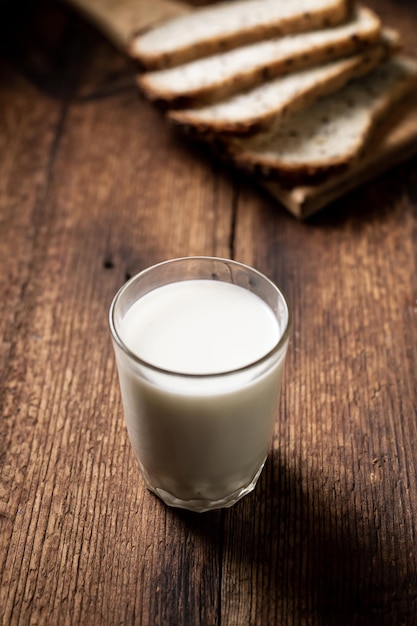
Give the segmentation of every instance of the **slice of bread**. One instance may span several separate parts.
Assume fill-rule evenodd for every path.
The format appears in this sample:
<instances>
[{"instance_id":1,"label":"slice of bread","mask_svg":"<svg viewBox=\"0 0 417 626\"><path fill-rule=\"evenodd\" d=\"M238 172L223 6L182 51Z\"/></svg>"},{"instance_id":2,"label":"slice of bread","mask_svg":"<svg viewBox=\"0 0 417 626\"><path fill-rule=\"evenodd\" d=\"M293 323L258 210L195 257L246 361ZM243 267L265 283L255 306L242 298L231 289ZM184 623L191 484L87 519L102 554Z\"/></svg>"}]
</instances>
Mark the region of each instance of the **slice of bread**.
<instances>
[{"instance_id":1,"label":"slice of bread","mask_svg":"<svg viewBox=\"0 0 417 626\"><path fill-rule=\"evenodd\" d=\"M352 81L338 92L318 100L311 106L296 113L281 121L272 132L262 133L249 139L238 139L230 140L223 147L235 163L263 175L294 184L326 176L335 171L345 168L359 158L377 124L404 96L417 87L417 61L397 55L380 65L364 77Z\"/></svg>"},{"instance_id":2,"label":"slice of bread","mask_svg":"<svg viewBox=\"0 0 417 626\"><path fill-rule=\"evenodd\" d=\"M299 71L269 81L242 94L238 94L218 103L203 108L172 111L168 112L168 118L172 121L196 132L201 135L217 133L222 135L231 134L245 135L265 130L279 116L287 115L292 112L310 105L319 97L329 94L343 87L349 80L367 73L389 56L396 47L397 40L393 33L386 34L380 43L357 55Z\"/></svg>"},{"instance_id":3,"label":"slice of bread","mask_svg":"<svg viewBox=\"0 0 417 626\"><path fill-rule=\"evenodd\" d=\"M170 20L134 38L129 49L130 55L139 61L144 67L151 68L171 67L198 58L271 37L296 32L303 32L340 23L347 17L349 9L349 0L254 0L233 0L219 3L209 7L197 9L189 14Z\"/></svg>"},{"instance_id":4,"label":"slice of bread","mask_svg":"<svg viewBox=\"0 0 417 626\"><path fill-rule=\"evenodd\" d=\"M343 24L306 33L289 35L252 44L168 69L144 73L138 77L138 83L141 89L150 100L163 102L171 106L193 106L203 102L219 100L254 86L265 80L305 67L353 54L376 42L380 34L382 24L374 12L366 8L361 7L352 12L351 18Z\"/></svg>"}]
</instances>

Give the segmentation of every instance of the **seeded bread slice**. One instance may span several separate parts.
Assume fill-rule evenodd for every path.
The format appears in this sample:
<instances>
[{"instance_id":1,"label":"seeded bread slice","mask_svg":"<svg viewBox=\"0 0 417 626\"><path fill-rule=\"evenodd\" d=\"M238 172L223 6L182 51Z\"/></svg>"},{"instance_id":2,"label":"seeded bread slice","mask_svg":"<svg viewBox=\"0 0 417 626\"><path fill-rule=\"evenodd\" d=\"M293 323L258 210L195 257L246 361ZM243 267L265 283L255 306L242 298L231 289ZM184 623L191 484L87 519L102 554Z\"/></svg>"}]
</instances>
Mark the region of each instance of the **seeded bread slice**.
<instances>
[{"instance_id":1,"label":"seeded bread slice","mask_svg":"<svg viewBox=\"0 0 417 626\"><path fill-rule=\"evenodd\" d=\"M332 93L341 88L352 78L359 77L373 69L377 64L387 59L398 46L398 38L394 32L386 32L380 43L357 55L310 68L297 71L288 75L269 81L242 94L238 94L218 103L197 109L170 111L167 118L189 130L194 130L200 135L217 133L222 134L246 135L265 130L279 116L283 116L312 104L318 97Z\"/></svg>"},{"instance_id":2,"label":"seeded bread slice","mask_svg":"<svg viewBox=\"0 0 417 626\"><path fill-rule=\"evenodd\" d=\"M225 148L236 163L262 175L295 183L328 175L334 171L342 169L359 158L378 122L408 93L417 88L417 61L402 56L396 55L363 77L352 81L341 90L329 96L317 100L313 105L294 114L280 122L272 132L261 133L249 139L240 139L230 140Z\"/></svg>"},{"instance_id":3,"label":"seeded bread slice","mask_svg":"<svg viewBox=\"0 0 417 626\"><path fill-rule=\"evenodd\" d=\"M170 20L134 38L129 50L132 57L136 58L144 67L153 68L171 67L198 58L270 37L320 28L340 23L348 16L349 0L266 0L236 0L218 3L212 6L194 10L192 13Z\"/></svg>"},{"instance_id":4,"label":"seeded bread slice","mask_svg":"<svg viewBox=\"0 0 417 626\"><path fill-rule=\"evenodd\" d=\"M163 102L171 106L194 106L199 103L216 101L257 85L261 82L303 67L307 67L353 54L376 42L379 37L381 29L380 19L369 9L361 7L352 12L351 18L347 22L337 26L306 33L289 35L260 42L194 61L169 69L145 73L138 77L138 85L150 100Z\"/></svg>"}]
</instances>

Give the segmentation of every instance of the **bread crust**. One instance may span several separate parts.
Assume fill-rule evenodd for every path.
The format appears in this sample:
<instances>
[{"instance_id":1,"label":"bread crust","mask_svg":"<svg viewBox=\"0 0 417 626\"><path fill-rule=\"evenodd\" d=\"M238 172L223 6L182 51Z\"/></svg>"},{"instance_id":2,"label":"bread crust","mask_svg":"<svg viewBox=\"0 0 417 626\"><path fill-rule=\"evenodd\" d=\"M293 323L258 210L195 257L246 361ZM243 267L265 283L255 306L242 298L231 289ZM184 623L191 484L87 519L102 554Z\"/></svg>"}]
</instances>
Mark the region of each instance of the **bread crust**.
<instances>
[{"instance_id":1,"label":"bread crust","mask_svg":"<svg viewBox=\"0 0 417 626\"><path fill-rule=\"evenodd\" d=\"M340 89L350 80L371 71L377 64L387 59L398 47L398 38L389 36L361 54L328 63L280 77L254 89L214 106L195 110L169 111L167 115L170 121L189 129L194 128L195 132L207 138L215 134L222 135L249 135L266 130L278 117L282 117L309 106L318 98Z\"/></svg>"},{"instance_id":2,"label":"bread crust","mask_svg":"<svg viewBox=\"0 0 417 626\"><path fill-rule=\"evenodd\" d=\"M351 55L364 50L378 41L381 31L381 21L374 12L367 8L361 7L353 12L352 17L348 22L333 27L261 42L162 71L146 72L138 76L137 80L140 88L149 100L174 108L193 108L209 103L216 102L253 87L265 81L306 67Z\"/></svg>"},{"instance_id":3,"label":"bread crust","mask_svg":"<svg viewBox=\"0 0 417 626\"><path fill-rule=\"evenodd\" d=\"M245 19L259 5L258 0L238 0L234 2L224 2L208 7L197 9L189 14L172 19L148 31L133 38L128 48L129 54L143 67L149 69L158 69L172 67L199 58L276 36L327 27L340 23L347 18L350 4L348 0L329 0L314 11L313 2L308 10L295 10L288 14L278 15L268 20ZM195 26L205 22L209 18L216 26L193 37L192 32L196 30ZM225 10L236 16L226 29L223 25ZM268 1L272 8L278 1L262 0L263 5ZM176 32L182 34L175 37Z\"/></svg>"},{"instance_id":4,"label":"bread crust","mask_svg":"<svg viewBox=\"0 0 417 626\"><path fill-rule=\"evenodd\" d=\"M376 95L372 105L370 104L360 131L345 151L326 159L311 158L302 162L302 141L300 142L298 158L294 160L286 156L275 135L271 135L269 146L267 134L248 140L231 140L222 142L222 152L237 165L262 177L279 181L290 186L321 180L352 165L362 154L379 124L417 85L417 62L397 54L393 59L381 65L374 72L388 70L394 64L404 71L386 92L382 91ZM333 100L345 98L347 118L338 120L346 128L346 132L350 132L349 110L355 106L354 99L356 85L361 85L361 89L372 89L372 74L361 80L354 81L343 90L317 103L316 109L321 105L325 117L326 105ZM322 131L319 127L311 130L312 136L320 138ZM312 116L311 109L306 109L299 115Z\"/></svg>"}]
</instances>

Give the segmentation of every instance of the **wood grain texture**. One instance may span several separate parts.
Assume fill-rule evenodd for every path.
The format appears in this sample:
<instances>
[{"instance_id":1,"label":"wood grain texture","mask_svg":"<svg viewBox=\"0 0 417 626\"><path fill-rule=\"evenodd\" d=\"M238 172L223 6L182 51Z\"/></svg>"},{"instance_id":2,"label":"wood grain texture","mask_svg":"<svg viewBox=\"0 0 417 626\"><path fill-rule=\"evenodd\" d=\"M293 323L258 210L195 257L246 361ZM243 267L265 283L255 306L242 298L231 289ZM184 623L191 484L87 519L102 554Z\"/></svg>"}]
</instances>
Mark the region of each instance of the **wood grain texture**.
<instances>
[{"instance_id":1,"label":"wood grain texture","mask_svg":"<svg viewBox=\"0 0 417 626\"><path fill-rule=\"evenodd\" d=\"M414 625L417 621L417 561L415 551L417 528L417 418L417 161L413 159L301 224L243 177L225 171L202 150L167 128L160 114L138 97L130 63L73 13L46 1L16 10L1 38L0 121L0 283L3 297L0 302L0 623L5 626L36 624L267 626ZM114 360L106 321L111 297L127 277L150 264L176 255L215 254L251 263L282 285L293 305L294 325L273 449L255 492L231 509L198 515L168 509L143 487L124 426ZM392 23L401 22L409 41L417 20L413 2L381 0L377 6Z\"/></svg>"},{"instance_id":2,"label":"wood grain texture","mask_svg":"<svg viewBox=\"0 0 417 626\"><path fill-rule=\"evenodd\" d=\"M243 232L257 232L264 245L237 248L238 257L262 267L285 288L294 307L294 335L286 373L285 394L277 427L274 451L253 502L242 502L243 519L231 516L227 525L225 595L222 605L227 620L239 609L238 623L387 624L413 624L416 618L415 590L416 572L415 552L411 550L416 520L416 477L407 460L416 437L416 343L415 214L416 187L410 171L366 191L358 192L339 204L338 218L327 215L298 230L264 206L253 212L256 195L239 204L237 241L243 241ZM240 561L239 545L247 533L253 538L249 560ZM239 602L242 591L253 603Z\"/></svg>"}]
</instances>

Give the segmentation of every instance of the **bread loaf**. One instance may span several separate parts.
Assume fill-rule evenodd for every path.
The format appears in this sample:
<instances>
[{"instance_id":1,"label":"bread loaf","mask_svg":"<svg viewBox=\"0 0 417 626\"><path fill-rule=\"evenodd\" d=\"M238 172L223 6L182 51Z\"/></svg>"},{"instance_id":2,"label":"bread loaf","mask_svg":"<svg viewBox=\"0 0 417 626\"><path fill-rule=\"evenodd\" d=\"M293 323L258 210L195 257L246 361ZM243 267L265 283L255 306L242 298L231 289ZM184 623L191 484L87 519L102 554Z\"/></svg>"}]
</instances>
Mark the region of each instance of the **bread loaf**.
<instances>
[{"instance_id":1,"label":"bread loaf","mask_svg":"<svg viewBox=\"0 0 417 626\"><path fill-rule=\"evenodd\" d=\"M195 131L199 134L251 134L265 129L280 116L286 115L301 108L305 108L320 96L329 94L341 88L351 79L365 74L387 58L396 45L397 40L393 33L385 35L384 40L361 54L295 72L264 83L242 94L238 94L218 103L203 108L173 111L168 112L168 118L172 121Z\"/></svg>"},{"instance_id":2,"label":"bread loaf","mask_svg":"<svg viewBox=\"0 0 417 626\"><path fill-rule=\"evenodd\" d=\"M347 17L349 8L348 0L254 0L237 0L215 4L213 6L197 9L191 13L170 20L133 39L129 53L145 67L150 68L172 67L193 59L198 58L274 36L297 32L303 32L340 23Z\"/></svg>"},{"instance_id":3,"label":"bread loaf","mask_svg":"<svg viewBox=\"0 0 417 626\"><path fill-rule=\"evenodd\" d=\"M379 39L381 28L380 20L374 12L362 7L352 12L351 18L345 23L332 27L299 34L288 35L259 42L184 64L174 68L144 73L138 77L138 85L150 100L163 102L171 106L194 106L199 103L216 101L252 87L268 79L306 67L356 53L375 43Z\"/></svg>"},{"instance_id":4,"label":"bread loaf","mask_svg":"<svg viewBox=\"0 0 417 626\"><path fill-rule=\"evenodd\" d=\"M266 176L293 183L316 178L347 166L360 156L378 122L409 92L417 87L417 62L396 54L393 58L380 65L367 75L352 81L339 91L331 95L321 98L309 107L295 113L278 123L272 132L261 133L249 139L238 139L230 140L223 146L235 163Z\"/></svg>"}]
</instances>

